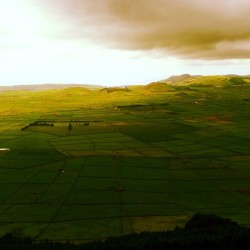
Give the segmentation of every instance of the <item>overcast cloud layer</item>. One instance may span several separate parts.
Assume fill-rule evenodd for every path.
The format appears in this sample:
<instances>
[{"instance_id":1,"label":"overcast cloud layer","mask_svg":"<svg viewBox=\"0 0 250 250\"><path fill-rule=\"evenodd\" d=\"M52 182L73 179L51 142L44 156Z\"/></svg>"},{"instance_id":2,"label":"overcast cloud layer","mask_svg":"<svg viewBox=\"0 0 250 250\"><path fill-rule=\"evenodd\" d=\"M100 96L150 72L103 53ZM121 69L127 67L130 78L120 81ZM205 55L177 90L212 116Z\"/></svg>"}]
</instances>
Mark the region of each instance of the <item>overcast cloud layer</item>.
<instances>
[{"instance_id":1,"label":"overcast cloud layer","mask_svg":"<svg viewBox=\"0 0 250 250\"><path fill-rule=\"evenodd\" d=\"M171 75L184 73L209 75L214 74L249 74L250 62L250 0L0 0L0 84L59 83L89 83L109 85L116 85L145 83L166 78Z\"/></svg>"},{"instance_id":2,"label":"overcast cloud layer","mask_svg":"<svg viewBox=\"0 0 250 250\"><path fill-rule=\"evenodd\" d=\"M133 50L145 50L162 49L165 53L185 58L214 59L229 59L250 58L250 0L220 0L216 1L206 0L97 0L58 0L50 1L46 0L48 10L70 22L72 26L64 34L76 39L83 38L90 38L101 44L122 49Z\"/></svg>"}]
</instances>

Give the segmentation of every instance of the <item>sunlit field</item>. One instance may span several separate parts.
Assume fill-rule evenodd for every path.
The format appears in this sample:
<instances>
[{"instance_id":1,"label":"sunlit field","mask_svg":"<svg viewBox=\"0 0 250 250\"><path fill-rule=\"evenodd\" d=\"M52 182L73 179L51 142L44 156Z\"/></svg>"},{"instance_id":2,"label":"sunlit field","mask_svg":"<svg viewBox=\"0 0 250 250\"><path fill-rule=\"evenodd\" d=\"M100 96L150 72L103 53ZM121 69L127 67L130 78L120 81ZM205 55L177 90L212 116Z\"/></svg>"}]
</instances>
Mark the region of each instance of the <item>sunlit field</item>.
<instances>
[{"instance_id":1,"label":"sunlit field","mask_svg":"<svg viewBox=\"0 0 250 250\"><path fill-rule=\"evenodd\" d=\"M143 231L154 231L170 229L183 225L196 212L210 212L217 215L230 218L243 225L250 226L250 165L250 80L225 77L200 77L172 83L168 82L158 82L143 86L129 86L125 88L111 88L90 90L82 88L42 91L9 91L0 93L0 148L9 150L0 150L0 231L2 235L11 231L15 236L30 235L37 240L47 238L51 240L80 242Z\"/></svg>"}]
</instances>

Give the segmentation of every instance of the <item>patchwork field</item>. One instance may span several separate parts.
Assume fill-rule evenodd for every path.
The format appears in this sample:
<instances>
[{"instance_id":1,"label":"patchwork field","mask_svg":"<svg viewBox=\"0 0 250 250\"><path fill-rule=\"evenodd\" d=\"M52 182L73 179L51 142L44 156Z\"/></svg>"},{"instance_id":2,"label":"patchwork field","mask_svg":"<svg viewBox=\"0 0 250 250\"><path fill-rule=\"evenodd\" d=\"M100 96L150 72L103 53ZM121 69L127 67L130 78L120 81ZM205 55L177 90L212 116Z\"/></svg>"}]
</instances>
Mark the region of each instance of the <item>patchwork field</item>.
<instances>
[{"instance_id":1,"label":"patchwork field","mask_svg":"<svg viewBox=\"0 0 250 250\"><path fill-rule=\"evenodd\" d=\"M69 240L77 242L103 238L136 232L171 229L183 225L196 211L209 212L232 219L243 225L250 226L250 97L250 85L247 81L243 86L231 84L228 78L224 81L216 79L209 85L209 78L173 85L165 83L152 84L145 87L131 87L131 91L84 91L79 94L79 89L36 92L1 92L0 97L4 104L0 108L0 148L9 150L0 150L0 234L10 232L18 236L29 234L37 240L46 239L62 241Z\"/></svg>"}]
</instances>

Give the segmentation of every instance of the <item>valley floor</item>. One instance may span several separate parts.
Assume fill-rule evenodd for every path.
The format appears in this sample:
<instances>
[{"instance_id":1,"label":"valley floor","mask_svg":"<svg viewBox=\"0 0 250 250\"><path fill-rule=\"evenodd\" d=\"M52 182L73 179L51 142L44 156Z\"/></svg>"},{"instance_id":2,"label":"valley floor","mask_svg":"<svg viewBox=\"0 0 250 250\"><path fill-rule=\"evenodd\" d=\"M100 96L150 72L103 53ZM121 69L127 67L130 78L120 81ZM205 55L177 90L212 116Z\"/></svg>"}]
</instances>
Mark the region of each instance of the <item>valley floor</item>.
<instances>
[{"instance_id":1,"label":"valley floor","mask_svg":"<svg viewBox=\"0 0 250 250\"><path fill-rule=\"evenodd\" d=\"M177 87L173 90L163 91L136 90L129 92L116 91L108 93L100 92L94 94L62 91L49 92L17 92L1 93L0 98L4 104L0 110L0 148L9 149L0 151L0 233L12 232L15 236L30 235L38 240L46 238L57 241L67 240L78 242L117 236L136 232L166 230L181 226L196 212L207 212L232 219L242 225L250 226L250 164L250 123L249 86L244 86L219 88L208 86Z\"/></svg>"}]
</instances>

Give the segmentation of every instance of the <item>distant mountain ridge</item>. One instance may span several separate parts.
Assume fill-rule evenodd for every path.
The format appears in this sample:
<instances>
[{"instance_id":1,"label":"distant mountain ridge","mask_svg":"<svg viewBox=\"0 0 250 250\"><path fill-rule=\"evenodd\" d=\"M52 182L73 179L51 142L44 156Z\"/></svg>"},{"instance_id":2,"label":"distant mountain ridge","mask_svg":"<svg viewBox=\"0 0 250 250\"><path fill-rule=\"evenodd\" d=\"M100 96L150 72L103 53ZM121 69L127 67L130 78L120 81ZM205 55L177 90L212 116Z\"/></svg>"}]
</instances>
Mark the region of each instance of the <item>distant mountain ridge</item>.
<instances>
[{"instance_id":1,"label":"distant mountain ridge","mask_svg":"<svg viewBox=\"0 0 250 250\"><path fill-rule=\"evenodd\" d=\"M72 88L83 88L90 91L96 91L94 90L104 91L104 89L107 93L116 92L125 92L143 89L147 91L158 92L165 92L173 91L175 86L185 86L193 84L206 85L210 84L215 85L215 84L219 85L232 84L232 83L237 85L246 83L250 83L250 75L238 75L234 74L220 75L211 75L207 76L197 75L183 74L181 75L175 75L171 76L166 79L161 80L142 85L129 85L115 86L103 87L106 85L84 84L53 84L49 83L45 84L35 84L4 86L0 86L0 92L11 91L39 91L56 90L60 90Z\"/></svg>"},{"instance_id":2,"label":"distant mountain ridge","mask_svg":"<svg viewBox=\"0 0 250 250\"><path fill-rule=\"evenodd\" d=\"M31 91L38 91L56 89L56 90L70 88L75 87L79 87L88 89L93 90L101 88L103 88L104 87L100 85L82 84L33 84L35 85L29 84L31 85L20 85L4 86L0 86L0 90L1 92L6 91L16 91L20 90Z\"/></svg>"},{"instance_id":3,"label":"distant mountain ridge","mask_svg":"<svg viewBox=\"0 0 250 250\"><path fill-rule=\"evenodd\" d=\"M195 78L200 76L195 76L188 74L183 74L181 75L175 75L171 76L168 78L162 81L167 81L173 83L178 82L192 78Z\"/></svg>"},{"instance_id":4,"label":"distant mountain ridge","mask_svg":"<svg viewBox=\"0 0 250 250\"><path fill-rule=\"evenodd\" d=\"M230 78L234 77L245 78L249 78L250 76L250 75L239 75L235 74L217 75L207 75L209 76L197 75L184 74L180 75L173 75L167 78L168 79L161 80L161 82L169 82L173 84L179 82L183 82L187 80L189 80L187 81L200 78L215 77L221 77Z\"/></svg>"}]
</instances>

